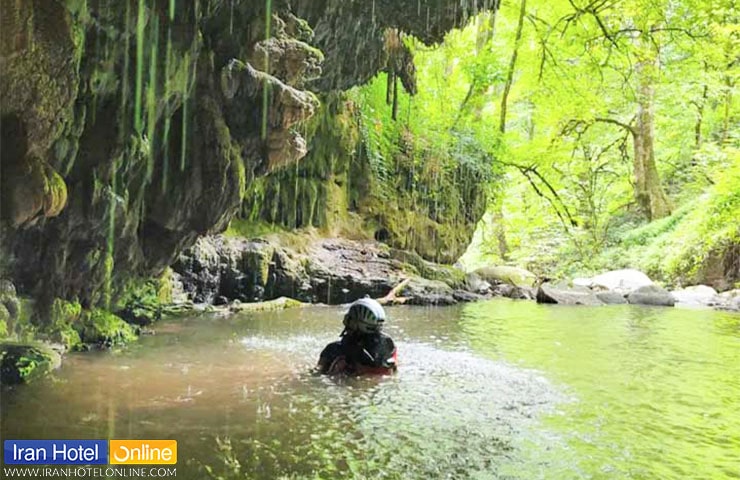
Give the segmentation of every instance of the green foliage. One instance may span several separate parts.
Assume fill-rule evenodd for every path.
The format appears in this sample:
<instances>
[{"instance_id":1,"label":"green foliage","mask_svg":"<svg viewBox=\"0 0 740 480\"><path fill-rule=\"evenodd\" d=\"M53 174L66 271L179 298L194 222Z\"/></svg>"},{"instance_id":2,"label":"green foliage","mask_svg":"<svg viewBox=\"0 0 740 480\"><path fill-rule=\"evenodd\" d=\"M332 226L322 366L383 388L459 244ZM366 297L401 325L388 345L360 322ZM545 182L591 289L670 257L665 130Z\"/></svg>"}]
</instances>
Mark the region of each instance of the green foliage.
<instances>
[{"instance_id":1,"label":"green foliage","mask_svg":"<svg viewBox=\"0 0 740 480\"><path fill-rule=\"evenodd\" d=\"M83 343L79 333L74 326L80 320L82 313L82 308L79 302L75 301L68 301L58 298L53 301L50 312L49 325L47 329L50 340L63 344L67 350L75 350L81 348Z\"/></svg>"},{"instance_id":2,"label":"green foliage","mask_svg":"<svg viewBox=\"0 0 740 480\"><path fill-rule=\"evenodd\" d=\"M706 193L681 207L668 217L636 227L630 221L614 235L608 246L589 257L580 256L568 242L563 242L550 249L550 253L560 261L545 265L540 262L539 267L549 274L558 277L582 276L620 268L636 268L645 272L652 278L673 285L686 285L710 283L720 287L730 288L738 279L734 277L737 273L728 272L724 260L724 254L738 248L740 240L740 161L736 161L734 165L715 176L716 182ZM717 271L726 278L717 280Z\"/></svg>"},{"instance_id":3,"label":"green foliage","mask_svg":"<svg viewBox=\"0 0 740 480\"><path fill-rule=\"evenodd\" d=\"M143 326L149 325L161 319L166 309L166 305L172 302L172 270L168 268L157 278L149 280L133 279L128 282L114 306L114 311L128 323Z\"/></svg>"},{"instance_id":4,"label":"green foliage","mask_svg":"<svg viewBox=\"0 0 740 480\"><path fill-rule=\"evenodd\" d=\"M88 344L104 347L111 347L128 343L136 339L136 333L132 326L125 322L119 317L102 309L95 308L89 311L85 311L81 316L80 321L72 325L79 334L82 341Z\"/></svg>"},{"instance_id":5,"label":"green foliage","mask_svg":"<svg viewBox=\"0 0 740 480\"><path fill-rule=\"evenodd\" d=\"M7 321L8 321L10 317L9 313L7 309L4 305L0 304L0 339L7 337L8 333Z\"/></svg>"},{"instance_id":6,"label":"green foliage","mask_svg":"<svg viewBox=\"0 0 740 480\"><path fill-rule=\"evenodd\" d=\"M26 344L12 342L0 343L0 384L13 385L11 384L29 383L45 375L52 370L59 367L61 362L60 355L46 345L36 343Z\"/></svg>"},{"instance_id":7,"label":"green foliage","mask_svg":"<svg viewBox=\"0 0 740 480\"><path fill-rule=\"evenodd\" d=\"M491 151L470 126L458 127L456 114L448 98L441 104L439 98L452 96L456 89L462 98L466 93L455 82L441 83L443 71L438 69L428 72L420 68L418 77L419 91L413 98L403 95L399 98L398 119L392 119L392 107L386 104L387 79L383 74L355 93L361 112L362 153L368 164L370 181L367 187L366 213L377 220L376 228L386 228L389 243L395 247L416 251L425 258L452 263L459 257L469 240L469 231L483 213L487 191L495 178ZM438 65L433 57L440 52L417 52L417 62L434 66Z\"/></svg>"},{"instance_id":8,"label":"green foliage","mask_svg":"<svg viewBox=\"0 0 740 480\"><path fill-rule=\"evenodd\" d=\"M590 11L577 2L527 2L527 15L508 104L505 134L491 140L493 159L509 169L501 197L491 204L464 262L471 268L482 264L509 262L549 276L567 276L627 266L641 268L664 280L684 283L702 281L737 241L738 217L732 192L740 190L736 177L737 164L739 97L733 94L740 74L740 64L731 60L740 42L736 15L727 1L699 2L688 0L677 2L630 0L616 4L603 4ZM504 4L497 16L495 34L488 44L480 45L480 21L473 22L463 32L448 36L439 56L453 58L447 76L470 86L472 104L482 113L470 119L493 130L503 88L501 72L506 67L499 57L507 58L514 48L518 4ZM646 85L655 93L652 100L655 160L662 184L675 208L670 217L645 225L635 200L633 139ZM475 56L461 53L460 39ZM474 87L477 79L483 79L483 87ZM490 60L488 66L479 65L484 57ZM461 81L457 69L468 73ZM438 66L422 65L432 71Z\"/></svg>"}]
</instances>

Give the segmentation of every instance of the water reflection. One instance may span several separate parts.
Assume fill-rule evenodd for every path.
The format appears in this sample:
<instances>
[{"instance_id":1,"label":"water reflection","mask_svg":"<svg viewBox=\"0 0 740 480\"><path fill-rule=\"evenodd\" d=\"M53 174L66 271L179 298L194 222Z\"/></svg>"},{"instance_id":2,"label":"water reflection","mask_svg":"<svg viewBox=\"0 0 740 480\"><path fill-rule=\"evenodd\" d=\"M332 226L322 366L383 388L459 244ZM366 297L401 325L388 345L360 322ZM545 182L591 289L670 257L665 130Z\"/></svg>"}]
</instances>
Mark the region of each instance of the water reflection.
<instances>
[{"instance_id":1,"label":"water reflection","mask_svg":"<svg viewBox=\"0 0 740 480\"><path fill-rule=\"evenodd\" d=\"M477 352L496 358L516 359L520 365L542 369L555 384L564 386L577 401L563 405L559 414L548 416L544 425L564 433L571 448L571 464L586 478L598 473L610 478L723 478L740 473L740 404L729 398L740 398L740 341L730 326L737 325L738 316L710 311L619 306L594 309L543 306L525 303L499 302L493 314L487 314L492 304L471 305L463 314L463 327ZM572 478L566 471L547 478ZM489 322L496 322L497 328L489 328Z\"/></svg>"},{"instance_id":2,"label":"water reflection","mask_svg":"<svg viewBox=\"0 0 740 480\"><path fill-rule=\"evenodd\" d=\"M160 324L156 336L142 338L139 345L114 353L72 355L54 379L2 394L2 438L173 438L179 441L178 478L593 478L677 478L697 472L702 478L720 478L735 468L739 443L740 351L736 317L710 312L663 309L551 307L503 300L452 308L392 308L388 329L399 345L400 373L387 377L329 378L310 374L320 349L339 334L342 319L338 308L315 308L224 318L203 316Z\"/></svg>"}]
</instances>

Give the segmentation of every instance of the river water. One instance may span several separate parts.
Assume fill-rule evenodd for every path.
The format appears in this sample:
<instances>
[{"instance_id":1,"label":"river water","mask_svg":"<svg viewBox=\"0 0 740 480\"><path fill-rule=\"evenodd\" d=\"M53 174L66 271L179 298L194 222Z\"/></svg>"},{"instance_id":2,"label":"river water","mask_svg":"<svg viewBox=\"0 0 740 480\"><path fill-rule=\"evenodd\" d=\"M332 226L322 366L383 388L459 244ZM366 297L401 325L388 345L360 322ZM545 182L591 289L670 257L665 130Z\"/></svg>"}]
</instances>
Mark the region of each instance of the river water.
<instances>
[{"instance_id":1,"label":"river water","mask_svg":"<svg viewBox=\"0 0 740 480\"><path fill-rule=\"evenodd\" d=\"M235 478L542 479L707 479L740 478L740 316L710 311L619 306L598 308L546 306L504 299L446 308L392 307L386 331L397 340L400 367L397 375L365 378L326 378L309 373L323 345L335 339L341 328L341 308L319 307L225 317L214 315L169 320L156 325L156 335L142 337L137 344L115 352L71 354L54 377L2 393L2 438L173 439L178 441L177 479Z\"/></svg>"}]
</instances>

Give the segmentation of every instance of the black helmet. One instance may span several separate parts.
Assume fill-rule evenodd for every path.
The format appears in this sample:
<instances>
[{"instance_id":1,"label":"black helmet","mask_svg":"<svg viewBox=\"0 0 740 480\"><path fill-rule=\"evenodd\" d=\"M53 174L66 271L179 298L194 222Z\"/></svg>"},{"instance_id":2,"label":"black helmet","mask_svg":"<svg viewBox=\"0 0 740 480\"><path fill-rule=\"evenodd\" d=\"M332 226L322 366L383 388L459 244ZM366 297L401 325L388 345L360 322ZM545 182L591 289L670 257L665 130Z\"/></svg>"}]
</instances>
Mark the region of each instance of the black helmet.
<instances>
[{"instance_id":1,"label":"black helmet","mask_svg":"<svg viewBox=\"0 0 740 480\"><path fill-rule=\"evenodd\" d=\"M347 332L374 333L380 332L386 319L386 315L384 309L376 300L369 298L363 298L352 303L349 309L345 315L343 323Z\"/></svg>"}]
</instances>

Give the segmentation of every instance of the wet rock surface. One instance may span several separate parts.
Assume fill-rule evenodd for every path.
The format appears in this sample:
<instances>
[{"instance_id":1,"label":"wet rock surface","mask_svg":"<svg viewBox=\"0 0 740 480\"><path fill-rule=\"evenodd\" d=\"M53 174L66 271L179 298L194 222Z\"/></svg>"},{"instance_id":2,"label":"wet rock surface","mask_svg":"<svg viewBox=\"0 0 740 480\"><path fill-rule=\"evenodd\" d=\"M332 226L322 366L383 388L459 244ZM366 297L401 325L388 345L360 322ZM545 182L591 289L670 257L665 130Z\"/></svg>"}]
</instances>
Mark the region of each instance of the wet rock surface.
<instances>
[{"instance_id":1,"label":"wet rock surface","mask_svg":"<svg viewBox=\"0 0 740 480\"><path fill-rule=\"evenodd\" d=\"M606 272L591 278L589 287L594 289L615 291L626 295L635 290L641 287L652 285L653 281L644 273L633 269L624 269Z\"/></svg>"},{"instance_id":2,"label":"wet rock surface","mask_svg":"<svg viewBox=\"0 0 740 480\"><path fill-rule=\"evenodd\" d=\"M500 283L504 283L520 287L533 287L537 279L536 275L522 268L507 266L491 266L477 269L474 273L478 275L482 279L493 284Z\"/></svg>"},{"instance_id":3,"label":"wet rock surface","mask_svg":"<svg viewBox=\"0 0 740 480\"><path fill-rule=\"evenodd\" d=\"M425 305L447 305L484 298L480 293L467 291L462 283L463 274L452 267L436 265L415 257L415 265L402 260L409 258L377 242L327 238L314 239L299 248L282 245L277 239L262 239L250 240L221 236L200 238L194 247L183 253L173 267L190 299L195 303L256 302L284 297L292 298L303 302L335 304L347 303L368 295L374 298L384 297L407 277L412 279L398 295L408 304Z\"/></svg>"},{"instance_id":4,"label":"wet rock surface","mask_svg":"<svg viewBox=\"0 0 740 480\"><path fill-rule=\"evenodd\" d=\"M674 306L676 301L672 295L666 290L656 285L647 285L639 288L627 295L627 299L630 304L661 306Z\"/></svg>"},{"instance_id":5,"label":"wet rock surface","mask_svg":"<svg viewBox=\"0 0 740 480\"><path fill-rule=\"evenodd\" d=\"M628 303L624 295L618 292L614 291L600 291L595 294L598 299L605 304L624 304Z\"/></svg>"},{"instance_id":6,"label":"wet rock surface","mask_svg":"<svg viewBox=\"0 0 740 480\"><path fill-rule=\"evenodd\" d=\"M697 306L711 306L721 303L717 292L714 288L704 285L697 285L673 291L671 293L678 305Z\"/></svg>"},{"instance_id":7,"label":"wet rock surface","mask_svg":"<svg viewBox=\"0 0 740 480\"><path fill-rule=\"evenodd\" d=\"M537 291L536 299L538 303L569 305L589 305L594 306L603 304L603 302L597 298L594 292L589 289L584 287L562 285L558 285L547 283L540 285Z\"/></svg>"},{"instance_id":8,"label":"wet rock surface","mask_svg":"<svg viewBox=\"0 0 740 480\"><path fill-rule=\"evenodd\" d=\"M734 289L718 294L716 302L713 306L718 309L722 310L740 312L740 289Z\"/></svg>"}]
</instances>

